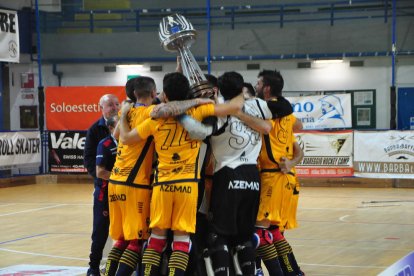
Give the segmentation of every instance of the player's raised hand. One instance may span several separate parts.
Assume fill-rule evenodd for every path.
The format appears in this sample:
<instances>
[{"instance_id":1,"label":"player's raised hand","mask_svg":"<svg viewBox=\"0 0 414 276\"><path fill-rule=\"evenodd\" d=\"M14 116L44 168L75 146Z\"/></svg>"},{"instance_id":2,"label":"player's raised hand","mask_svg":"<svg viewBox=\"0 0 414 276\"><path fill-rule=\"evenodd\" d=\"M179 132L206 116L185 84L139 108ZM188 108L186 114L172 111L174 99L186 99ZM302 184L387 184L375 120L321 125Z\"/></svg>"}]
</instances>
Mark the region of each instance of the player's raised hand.
<instances>
[{"instance_id":1,"label":"player's raised hand","mask_svg":"<svg viewBox=\"0 0 414 276\"><path fill-rule=\"evenodd\" d=\"M122 104L121 111L121 116L124 115L126 115L129 111L133 105L133 103L128 101L124 101Z\"/></svg>"},{"instance_id":2,"label":"player's raised hand","mask_svg":"<svg viewBox=\"0 0 414 276\"><path fill-rule=\"evenodd\" d=\"M181 62L181 56L179 55L178 54L177 59L176 70L174 71L181 73L183 73Z\"/></svg>"}]
</instances>

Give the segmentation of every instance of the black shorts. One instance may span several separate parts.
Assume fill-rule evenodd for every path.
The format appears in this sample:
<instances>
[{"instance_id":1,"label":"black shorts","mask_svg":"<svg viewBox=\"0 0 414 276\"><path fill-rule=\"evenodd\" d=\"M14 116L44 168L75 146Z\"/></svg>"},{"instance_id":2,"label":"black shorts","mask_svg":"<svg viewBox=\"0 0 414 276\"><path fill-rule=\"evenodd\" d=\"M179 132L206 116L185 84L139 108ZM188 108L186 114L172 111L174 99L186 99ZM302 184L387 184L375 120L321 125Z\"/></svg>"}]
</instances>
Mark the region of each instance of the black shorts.
<instances>
[{"instance_id":1,"label":"black shorts","mask_svg":"<svg viewBox=\"0 0 414 276\"><path fill-rule=\"evenodd\" d=\"M225 167L214 174L210 210L210 215L212 230L218 234L230 236L248 236L253 234L259 204L260 192L260 177L256 165L244 165L234 169Z\"/></svg>"}]
</instances>

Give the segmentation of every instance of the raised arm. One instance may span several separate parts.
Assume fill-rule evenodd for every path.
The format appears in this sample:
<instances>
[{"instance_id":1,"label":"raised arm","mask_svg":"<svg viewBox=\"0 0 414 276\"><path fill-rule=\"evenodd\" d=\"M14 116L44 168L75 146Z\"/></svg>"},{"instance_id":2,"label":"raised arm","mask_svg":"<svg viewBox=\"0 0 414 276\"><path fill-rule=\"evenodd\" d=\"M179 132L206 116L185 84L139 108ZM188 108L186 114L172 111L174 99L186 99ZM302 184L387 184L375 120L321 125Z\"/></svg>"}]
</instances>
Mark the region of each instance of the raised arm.
<instances>
[{"instance_id":1,"label":"raised arm","mask_svg":"<svg viewBox=\"0 0 414 276\"><path fill-rule=\"evenodd\" d=\"M138 142L142 140L140 136L138 134L136 129L135 128L131 130L131 129L128 122L127 116L129 111L133 104L129 103L125 103L122 105L120 119L118 125L119 123L120 134L119 139L120 137L120 142L126 145L127 145Z\"/></svg>"},{"instance_id":2,"label":"raised arm","mask_svg":"<svg viewBox=\"0 0 414 276\"><path fill-rule=\"evenodd\" d=\"M272 125L270 121L266 120L247 114L242 111L241 111L234 115L237 117L242 121L248 126L254 130L255 130L263 134L269 134L272 128Z\"/></svg>"},{"instance_id":3,"label":"raised arm","mask_svg":"<svg viewBox=\"0 0 414 276\"><path fill-rule=\"evenodd\" d=\"M219 117L223 117L229 115L234 115L241 111L244 103L244 100L243 93L240 93L240 94L229 101L225 103L221 104L216 104L215 106L214 115L218 116Z\"/></svg>"},{"instance_id":4,"label":"raised arm","mask_svg":"<svg viewBox=\"0 0 414 276\"><path fill-rule=\"evenodd\" d=\"M210 99L202 98L196 98L198 99L194 99L182 101L173 101L155 106L150 115L153 118L159 118L174 117L176 116L184 113L189 109L199 105L211 103L215 103Z\"/></svg>"}]
</instances>

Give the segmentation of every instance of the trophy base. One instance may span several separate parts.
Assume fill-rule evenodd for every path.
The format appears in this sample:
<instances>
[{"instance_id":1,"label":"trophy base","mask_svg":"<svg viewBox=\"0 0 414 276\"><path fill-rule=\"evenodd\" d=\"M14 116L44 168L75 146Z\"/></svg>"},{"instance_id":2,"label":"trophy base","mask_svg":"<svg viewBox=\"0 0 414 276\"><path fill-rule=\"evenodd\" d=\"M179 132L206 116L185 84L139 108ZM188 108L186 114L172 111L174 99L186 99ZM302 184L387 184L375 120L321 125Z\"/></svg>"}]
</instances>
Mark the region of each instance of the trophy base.
<instances>
[{"instance_id":1,"label":"trophy base","mask_svg":"<svg viewBox=\"0 0 414 276\"><path fill-rule=\"evenodd\" d=\"M213 98L214 96L214 92L212 87L208 81L202 81L202 82L194 84L190 87L190 97L193 98Z\"/></svg>"}]
</instances>

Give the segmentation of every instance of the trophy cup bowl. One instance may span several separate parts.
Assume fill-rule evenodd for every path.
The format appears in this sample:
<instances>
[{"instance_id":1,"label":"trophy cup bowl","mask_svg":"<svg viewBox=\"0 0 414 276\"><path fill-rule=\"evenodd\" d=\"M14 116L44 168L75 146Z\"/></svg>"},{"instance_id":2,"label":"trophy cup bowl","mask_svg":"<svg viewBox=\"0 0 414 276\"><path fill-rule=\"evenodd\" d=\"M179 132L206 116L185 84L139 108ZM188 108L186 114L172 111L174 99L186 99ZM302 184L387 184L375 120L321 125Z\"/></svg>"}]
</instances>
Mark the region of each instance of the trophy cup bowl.
<instances>
[{"instance_id":1,"label":"trophy cup bowl","mask_svg":"<svg viewBox=\"0 0 414 276\"><path fill-rule=\"evenodd\" d=\"M197 33L190 22L183 16L179 14L175 14L163 17L159 25L159 36L162 46L166 51L173 52L178 52L181 57L180 61L183 72L189 81L190 85L190 93L193 98L202 97L213 97L214 93L212 87L207 80L194 57L189 48L196 40Z\"/></svg>"}]
</instances>

